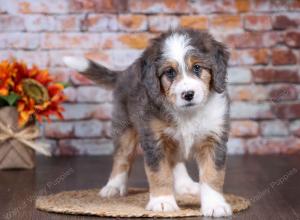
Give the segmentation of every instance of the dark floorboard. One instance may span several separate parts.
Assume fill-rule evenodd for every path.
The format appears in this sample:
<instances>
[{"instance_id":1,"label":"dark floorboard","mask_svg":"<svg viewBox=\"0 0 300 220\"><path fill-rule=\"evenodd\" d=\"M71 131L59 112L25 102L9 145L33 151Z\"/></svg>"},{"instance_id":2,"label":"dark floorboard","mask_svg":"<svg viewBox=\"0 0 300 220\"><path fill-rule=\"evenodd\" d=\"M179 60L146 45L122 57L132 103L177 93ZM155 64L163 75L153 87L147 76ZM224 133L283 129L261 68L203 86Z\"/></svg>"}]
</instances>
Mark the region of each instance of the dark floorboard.
<instances>
[{"instance_id":1,"label":"dark floorboard","mask_svg":"<svg viewBox=\"0 0 300 220\"><path fill-rule=\"evenodd\" d=\"M104 184L109 174L112 162L111 157L68 157L54 158L37 157L37 168L34 170L18 171L0 171L0 219L18 219L22 220L33 219L58 219L62 220L69 219L101 219L97 217L64 215L48 213L39 211L34 208L34 202L37 195L41 195L53 193L65 190L70 190L94 188L98 188ZM293 156L230 156L228 159L225 186L224 191L237 194L249 198L252 202L250 209L235 215L230 219L277 219L287 220L292 219L300 219L300 155ZM136 162L131 176L129 186L142 187L147 186L142 159L138 158ZM197 175L197 170L194 164L189 164L190 172L192 176L196 179ZM198 218L184 218L187 219L200 219Z\"/></svg>"}]
</instances>

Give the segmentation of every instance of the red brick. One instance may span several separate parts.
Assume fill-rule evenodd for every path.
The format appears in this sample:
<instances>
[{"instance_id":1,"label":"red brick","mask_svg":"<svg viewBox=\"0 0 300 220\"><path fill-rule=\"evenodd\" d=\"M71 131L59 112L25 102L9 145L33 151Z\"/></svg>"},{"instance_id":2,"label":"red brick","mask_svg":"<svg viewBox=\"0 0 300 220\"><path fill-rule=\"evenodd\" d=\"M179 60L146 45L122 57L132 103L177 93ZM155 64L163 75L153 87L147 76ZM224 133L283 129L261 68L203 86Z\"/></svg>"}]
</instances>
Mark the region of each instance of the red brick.
<instances>
[{"instance_id":1,"label":"red brick","mask_svg":"<svg viewBox=\"0 0 300 220\"><path fill-rule=\"evenodd\" d=\"M4 49L8 48L19 49L36 49L38 48L40 43L38 34L29 33L25 33L19 32L21 33L0 33L0 48L4 48Z\"/></svg>"},{"instance_id":2,"label":"red brick","mask_svg":"<svg viewBox=\"0 0 300 220\"><path fill-rule=\"evenodd\" d=\"M245 12L249 10L250 5L250 1L248 0L237 0L231 1L233 0L225 1L217 1L203 0L201 1L189 1L190 10L193 12L200 14L217 13L228 13Z\"/></svg>"},{"instance_id":3,"label":"red brick","mask_svg":"<svg viewBox=\"0 0 300 220\"><path fill-rule=\"evenodd\" d=\"M240 102L236 101L231 104L231 118L234 119L270 119L274 118L274 114L271 110L271 105L265 102L258 103L250 102Z\"/></svg>"},{"instance_id":4,"label":"red brick","mask_svg":"<svg viewBox=\"0 0 300 220\"><path fill-rule=\"evenodd\" d=\"M294 28L298 27L298 22L294 19L289 16L285 15L277 15L273 20L273 29L278 30L284 30L290 28Z\"/></svg>"},{"instance_id":5,"label":"red brick","mask_svg":"<svg viewBox=\"0 0 300 220\"><path fill-rule=\"evenodd\" d=\"M251 85L243 85L239 86L230 86L228 87L229 93L231 100L236 101L259 101L266 100L268 97L267 89L265 86Z\"/></svg>"},{"instance_id":6,"label":"red brick","mask_svg":"<svg viewBox=\"0 0 300 220\"><path fill-rule=\"evenodd\" d=\"M292 0L288 2L287 1L288 9L293 10L299 11L300 7L300 3L299 0Z\"/></svg>"},{"instance_id":7,"label":"red brick","mask_svg":"<svg viewBox=\"0 0 300 220\"><path fill-rule=\"evenodd\" d=\"M84 33L44 33L41 37L41 47L44 49L66 49L64 48L76 49L80 48L87 49L97 48L100 44L100 47L103 39L98 35L100 34Z\"/></svg>"},{"instance_id":8,"label":"red brick","mask_svg":"<svg viewBox=\"0 0 300 220\"><path fill-rule=\"evenodd\" d=\"M289 133L287 126L287 123L281 120L273 120L271 121L265 121L261 122L261 127L260 125L261 130L261 134L264 136L287 136Z\"/></svg>"},{"instance_id":9,"label":"red brick","mask_svg":"<svg viewBox=\"0 0 300 220\"><path fill-rule=\"evenodd\" d=\"M269 0L266 1L262 0L255 0L253 1L252 2L252 10L255 11L271 11L271 4Z\"/></svg>"},{"instance_id":10,"label":"red brick","mask_svg":"<svg viewBox=\"0 0 300 220\"><path fill-rule=\"evenodd\" d=\"M244 154L245 152L245 140L242 138L240 138L230 137L228 142L227 145L227 152L229 155L236 154Z\"/></svg>"},{"instance_id":11,"label":"red brick","mask_svg":"<svg viewBox=\"0 0 300 220\"><path fill-rule=\"evenodd\" d=\"M111 104L107 103L99 104L86 104L78 103L74 104L68 103L70 104L64 104L63 106L65 110L63 114L65 120L77 120L90 119L95 118L101 120L109 120L111 119L111 115L112 109Z\"/></svg>"},{"instance_id":12,"label":"red brick","mask_svg":"<svg viewBox=\"0 0 300 220\"><path fill-rule=\"evenodd\" d=\"M98 138L94 138L90 139L63 139L59 141L59 150L61 155L108 155L112 154L114 148L113 145L112 141L108 139Z\"/></svg>"},{"instance_id":13,"label":"red brick","mask_svg":"<svg viewBox=\"0 0 300 220\"><path fill-rule=\"evenodd\" d=\"M144 15L135 15L127 14L123 14L118 16L119 29L125 31L145 31L147 28L147 17Z\"/></svg>"},{"instance_id":14,"label":"red brick","mask_svg":"<svg viewBox=\"0 0 300 220\"><path fill-rule=\"evenodd\" d=\"M286 100L296 100L297 98L298 93L297 89L294 85L290 85L286 84L288 85L274 85L270 86L268 94L269 98L272 102L278 102Z\"/></svg>"},{"instance_id":15,"label":"red brick","mask_svg":"<svg viewBox=\"0 0 300 220\"><path fill-rule=\"evenodd\" d=\"M149 29L152 32L159 32L166 31L172 28L175 28L179 26L179 18L176 16L158 15L154 15L156 16L150 16L148 17Z\"/></svg>"},{"instance_id":16,"label":"red brick","mask_svg":"<svg viewBox=\"0 0 300 220\"><path fill-rule=\"evenodd\" d=\"M148 45L149 41L152 36L146 33L137 33L135 34L122 34L118 36L118 41L122 43L123 47L127 48L142 49L146 48Z\"/></svg>"},{"instance_id":17,"label":"red brick","mask_svg":"<svg viewBox=\"0 0 300 220\"><path fill-rule=\"evenodd\" d=\"M296 135L294 136L300 137L300 120L297 120L290 123L290 129L293 135Z\"/></svg>"},{"instance_id":18,"label":"red brick","mask_svg":"<svg viewBox=\"0 0 300 220\"><path fill-rule=\"evenodd\" d=\"M300 118L300 103L286 103L284 104L276 103L273 108L275 113L277 117L282 118L291 119L295 119Z\"/></svg>"},{"instance_id":19,"label":"red brick","mask_svg":"<svg viewBox=\"0 0 300 220\"><path fill-rule=\"evenodd\" d=\"M231 135L234 137L253 137L257 136L259 132L259 128L258 123L253 121L246 120L244 121L232 121L231 124Z\"/></svg>"},{"instance_id":20,"label":"red brick","mask_svg":"<svg viewBox=\"0 0 300 220\"><path fill-rule=\"evenodd\" d=\"M252 49L248 49L246 50L235 50L231 51L231 55L230 57L229 64L233 66L238 65L243 65L262 64L268 64L269 60L269 53L267 49L255 49L257 50Z\"/></svg>"},{"instance_id":21,"label":"red brick","mask_svg":"<svg viewBox=\"0 0 300 220\"><path fill-rule=\"evenodd\" d=\"M114 69L121 70L125 69L126 68L135 60L139 57L141 56L142 50L136 49L111 49L113 50L108 50L107 53L109 57L109 59L108 63L105 63L105 66L109 66Z\"/></svg>"},{"instance_id":22,"label":"red brick","mask_svg":"<svg viewBox=\"0 0 300 220\"><path fill-rule=\"evenodd\" d=\"M253 76L254 82L260 83L264 83L283 82L288 82L295 83L300 81L300 78L297 70L289 69L284 69L266 68L260 68L258 69L254 69L253 72Z\"/></svg>"},{"instance_id":23,"label":"red brick","mask_svg":"<svg viewBox=\"0 0 300 220\"><path fill-rule=\"evenodd\" d=\"M175 1L171 0L142 0L144 1L129 0L129 11L133 12L144 13L181 13L188 12L188 8L187 1L185 0L179 0Z\"/></svg>"},{"instance_id":24,"label":"red brick","mask_svg":"<svg viewBox=\"0 0 300 220\"><path fill-rule=\"evenodd\" d=\"M265 33L257 32L247 32L245 33L228 35L228 37L224 41L228 44L226 45L236 48L257 48L268 47L272 47L282 42L282 37L280 33L274 32L263 32Z\"/></svg>"},{"instance_id":25,"label":"red brick","mask_svg":"<svg viewBox=\"0 0 300 220\"><path fill-rule=\"evenodd\" d=\"M242 30L242 24L241 17L238 15L215 15L217 16L213 16L210 21L210 27L214 29L216 31L231 31Z\"/></svg>"},{"instance_id":26,"label":"red brick","mask_svg":"<svg viewBox=\"0 0 300 220\"><path fill-rule=\"evenodd\" d=\"M45 124L45 136L49 138L67 138L74 137L74 124L71 122L51 122L53 123L49 123Z\"/></svg>"},{"instance_id":27,"label":"red brick","mask_svg":"<svg viewBox=\"0 0 300 220\"><path fill-rule=\"evenodd\" d=\"M68 11L68 0L51 0L53 1L45 0L34 1L30 0L23 0L21 1L17 0L13 0L11 1L7 1L5 2L6 6L6 10L10 13L17 14L15 13L33 14L37 13L42 14L56 14L67 13Z\"/></svg>"},{"instance_id":28,"label":"red brick","mask_svg":"<svg viewBox=\"0 0 300 220\"><path fill-rule=\"evenodd\" d=\"M63 31L61 32L68 31L80 31L81 26L81 22L84 20L84 15L73 15L69 14L67 15L63 15L55 16L55 21L56 25L55 29L58 31Z\"/></svg>"},{"instance_id":29,"label":"red brick","mask_svg":"<svg viewBox=\"0 0 300 220\"><path fill-rule=\"evenodd\" d=\"M64 89L64 93L67 98L66 102L75 102L76 100L76 89L73 87L68 87Z\"/></svg>"},{"instance_id":30,"label":"red brick","mask_svg":"<svg viewBox=\"0 0 300 220\"><path fill-rule=\"evenodd\" d=\"M64 68L58 68L54 67L53 69L52 67L48 69L49 72L55 81L60 82L62 82L69 83L70 79L70 75L72 72L72 70Z\"/></svg>"},{"instance_id":31,"label":"red brick","mask_svg":"<svg viewBox=\"0 0 300 220\"><path fill-rule=\"evenodd\" d=\"M285 38L285 42L288 46L296 48L299 48L300 46L300 32L296 32L293 31L286 33Z\"/></svg>"},{"instance_id":32,"label":"red brick","mask_svg":"<svg viewBox=\"0 0 300 220\"><path fill-rule=\"evenodd\" d=\"M227 69L228 75L228 83L231 84L243 84L250 83L252 80L252 75L250 69L246 67L245 68L239 67L231 67Z\"/></svg>"},{"instance_id":33,"label":"red brick","mask_svg":"<svg viewBox=\"0 0 300 220\"><path fill-rule=\"evenodd\" d=\"M26 31L34 32L47 31L52 31L56 30L56 22L54 17L53 16L45 15L25 15L24 14L23 19L25 22L25 27Z\"/></svg>"},{"instance_id":34,"label":"red brick","mask_svg":"<svg viewBox=\"0 0 300 220\"><path fill-rule=\"evenodd\" d=\"M105 102L112 101L112 92L100 87L92 86L85 86L83 87L79 87L77 91L77 101L80 102L89 102L93 103L98 102Z\"/></svg>"},{"instance_id":35,"label":"red brick","mask_svg":"<svg viewBox=\"0 0 300 220\"><path fill-rule=\"evenodd\" d=\"M59 144L57 151L55 153L56 155L63 156L74 156L79 155L79 153L78 149L74 148L65 142L68 140L61 140L60 139Z\"/></svg>"},{"instance_id":36,"label":"red brick","mask_svg":"<svg viewBox=\"0 0 300 220\"><path fill-rule=\"evenodd\" d=\"M1 32L8 31L24 31L25 29L24 18L23 20L21 16L11 15L0 15L0 28Z\"/></svg>"},{"instance_id":37,"label":"red brick","mask_svg":"<svg viewBox=\"0 0 300 220\"><path fill-rule=\"evenodd\" d=\"M295 54L292 50L283 49L279 48L276 48L272 50L272 61L273 65L281 65L296 64L297 62L297 58Z\"/></svg>"},{"instance_id":38,"label":"red brick","mask_svg":"<svg viewBox=\"0 0 300 220\"><path fill-rule=\"evenodd\" d=\"M208 29L208 18L204 16L194 16L188 15L190 16L184 16L180 17L180 26L183 27L196 29L200 30L204 30Z\"/></svg>"},{"instance_id":39,"label":"red brick","mask_svg":"<svg viewBox=\"0 0 300 220\"><path fill-rule=\"evenodd\" d=\"M234 1L235 3L235 8L236 8L238 12L244 12L249 11L250 7L250 0L236 0Z\"/></svg>"},{"instance_id":40,"label":"red brick","mask_svg":"<svg viewBox=\"0 0 300 220\"><path fill-rule=\"evenodd\" d=\"M102 12L106 13L111 12L115 13L116 12L122 12L126 10L127 8L127 0L71 0L70 7L71 12Z\"/></svg>"},{"instance_id":41,"label":"red brick","mask_svg":"<svg viewBox=\"0 0 300 220\"><path fill-rule=\"evenodd\" d=\"M271 17L267 15L246 15L244 18L244 27L246 30L255 31L268 30L272 29L271 21Z\"/></svg>"},{"instance_id":42,"label":"red brick","mask_svg":"<svg viewBox=\"0 0 300 220\"><path fill-rule=\"evenodd\" d=\"M264 154L285 153L292 153L299 152L300 148L300 143L299 139L291 137L287 138L274 138L276 137L269 138L265 138L257 137L259 138L250 139L246 142L246 146L247 150L250 154Z\"/></svg>"},{"instance_id":43,"label":"red brick","mask_svg":"<svg viewBox=\"0 0 300 220\"><path fill-rule=\"evenodd\" d=\"M86 31L114 31L118 29L118 24L116 15L106 14L89 14L86 19L85 18L82 22L82 29Z\"/></svg>"},{"instance_id":44,"label":"red brick","mask_svg":"<svg viewBox=\"0 0 300 220\"><path fill-rule=\"evenodd\" d=\"M75 137L80 138L87 138L94 137L92 138L104 136L103 135L103 123L98 120L94 120L95 119L91 120L85 121L80 121L74 122L74 131Z\"/></svg>"}]
</instances>

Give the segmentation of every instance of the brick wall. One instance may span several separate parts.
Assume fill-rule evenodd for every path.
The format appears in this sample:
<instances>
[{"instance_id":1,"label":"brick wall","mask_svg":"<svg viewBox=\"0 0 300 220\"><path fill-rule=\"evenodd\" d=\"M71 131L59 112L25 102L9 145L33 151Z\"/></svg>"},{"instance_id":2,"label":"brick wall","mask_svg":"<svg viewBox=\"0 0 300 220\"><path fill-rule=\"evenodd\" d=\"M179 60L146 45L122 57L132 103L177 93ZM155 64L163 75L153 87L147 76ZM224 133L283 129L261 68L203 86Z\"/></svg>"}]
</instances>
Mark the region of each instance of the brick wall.
<instances>
[{"instance_id":1,"label":"brick wall","mask_svg":"<svg viewBox=\"0 0 300 220\"><path fill-rule=\"evenodd\" d=\"M89 81L64 66L62 62L62 55L84 55L114 68L123 68L132 62L146 46L149 39L172 26L186 26L210 31L217 39L226 43L230 49L231 53L229 72L229 90L232 101L231 115L232 119L232 128L229 149L229 153L292 153L300 150L300 78L299 73L300 55L299 51L300 43L300 1L294 0L287 1L229 0L219 1L173 0L50 0L0 0L0 59L12 56L46 68L60 81L68 81L73 85L65 91L70 98L65 105L65 121L56 121L43 127L44 135L53 145L53 152L58 155L91 154L109 154L113 149L110 139L111 93L94 85Z\"/></svg>"}]
</instances>

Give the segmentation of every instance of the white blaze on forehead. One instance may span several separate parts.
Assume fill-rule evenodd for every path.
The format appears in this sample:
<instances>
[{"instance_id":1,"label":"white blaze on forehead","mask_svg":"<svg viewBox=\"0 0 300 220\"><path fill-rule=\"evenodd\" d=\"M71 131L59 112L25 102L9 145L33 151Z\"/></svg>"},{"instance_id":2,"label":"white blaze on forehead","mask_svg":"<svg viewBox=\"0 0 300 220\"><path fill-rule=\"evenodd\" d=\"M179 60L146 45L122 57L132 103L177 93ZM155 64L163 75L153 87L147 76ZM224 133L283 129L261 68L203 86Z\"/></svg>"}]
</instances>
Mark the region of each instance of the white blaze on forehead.
<instances>
[{"instance_id":1,"label":"white blaze on forehead","mask_svg":"<svg viewBox=\"0 0 300 220\"><path fill-rule=\"evenodd\" d=\"M182 69L185 65L184 59L187 52L193 48L190 44L190 38L186 35L182 34L174 33L165 40L165 42L163 50L163 56L168 59L172 59L178 62L179 65Z\"/></svg>"}]
</instances>

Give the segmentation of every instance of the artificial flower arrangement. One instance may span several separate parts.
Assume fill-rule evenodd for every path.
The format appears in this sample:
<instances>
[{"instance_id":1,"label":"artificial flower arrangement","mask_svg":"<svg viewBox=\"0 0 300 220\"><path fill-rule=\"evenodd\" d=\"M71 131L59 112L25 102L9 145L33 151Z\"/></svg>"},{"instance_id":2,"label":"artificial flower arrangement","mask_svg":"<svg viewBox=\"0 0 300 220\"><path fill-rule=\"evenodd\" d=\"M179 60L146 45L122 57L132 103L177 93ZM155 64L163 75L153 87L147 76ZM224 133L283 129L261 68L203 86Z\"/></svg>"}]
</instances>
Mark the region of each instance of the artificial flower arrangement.
<instances>
[{"instance_id":1,"label":"artificial flower arrangement","mask_svg":"<svg viewBox=\"0 0 300 220\"><path fill-rule=\"evenodd\" d=\"M42 123L43 119L50 121L50 116L54 115L61 119L63 118L62 113L63 109L61 103L66 100L66 96L62 93L65 86L63 83L54 82L47 70L42 70L35 66L29 67L23 62L11 61L2 61L0 64L0 169L15 168L33 168L35 151L48 155L49 153L44 145L33 140L39 136L39 130L35 122L37 121Z\"/></svg>"}]
</instances>

